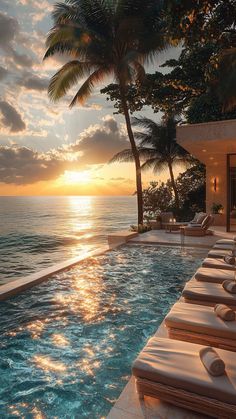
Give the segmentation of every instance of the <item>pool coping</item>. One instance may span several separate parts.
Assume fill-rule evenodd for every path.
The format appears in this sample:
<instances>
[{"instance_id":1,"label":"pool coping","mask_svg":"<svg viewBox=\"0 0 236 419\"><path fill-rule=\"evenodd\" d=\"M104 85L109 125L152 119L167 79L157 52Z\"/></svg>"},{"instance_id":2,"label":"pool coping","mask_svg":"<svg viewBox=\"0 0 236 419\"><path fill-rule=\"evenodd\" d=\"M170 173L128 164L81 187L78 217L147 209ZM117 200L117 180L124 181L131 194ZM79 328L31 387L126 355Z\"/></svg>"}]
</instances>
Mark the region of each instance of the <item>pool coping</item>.
<instances>
[{"instance_id":1,"label":"pool coping","mask_svg":"<svg viewBox=\"0 0 236 419\"><path fill-rule=\"evenodd\" d=\"M87 251L73 258L68 259L64 261L53 265L38 272L22 277L16 279L8 282L4 284L0 285L0 302L8 299L17 295L22 292L35 286L47 280L53 275L58 273L69 269L81 262L91 257L98 256L103 254L124 244L128 244L128 241L136 237L138 233L127 230L119 230L116 232L111 233L107 235L108 244L99 247L90 251Z\"/></svg>"},{"instance_id":2,"label":"pool coping","mask_svg":"<svg viewBox=\"0 0 236 419\"><path fill-rule=\"evenodd\" d=\"M35 273L29 275L25 277L18 278L0 286L0 301L4 301L12 297L45 281L55 274L69 269L88 258L101 255L114 248L118 246L112 246L104 245L104 246L97 248L93 250L82 253L78 257L71 258Z\"/></svg>"}]
</instances>

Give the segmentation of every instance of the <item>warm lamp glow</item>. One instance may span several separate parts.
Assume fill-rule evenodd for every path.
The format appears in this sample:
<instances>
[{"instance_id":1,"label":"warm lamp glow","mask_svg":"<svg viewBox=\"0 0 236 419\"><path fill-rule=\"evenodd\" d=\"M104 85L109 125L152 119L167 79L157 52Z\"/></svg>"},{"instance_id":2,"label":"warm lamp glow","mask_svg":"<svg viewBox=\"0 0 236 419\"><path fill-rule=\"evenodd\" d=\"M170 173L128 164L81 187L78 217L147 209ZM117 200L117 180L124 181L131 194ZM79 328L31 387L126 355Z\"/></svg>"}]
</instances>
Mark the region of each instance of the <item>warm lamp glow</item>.
<instances>
[{"instance_id":1,"label":"warm lamp glow","mask_svg":"<svg viewBox=\"0 0 236 419\"><path fill-rule=\"evenodd\" d=\"M217 179L215 176L214 181L214 190L216 193L217 189Z\"/></svg>"}]
</instances>

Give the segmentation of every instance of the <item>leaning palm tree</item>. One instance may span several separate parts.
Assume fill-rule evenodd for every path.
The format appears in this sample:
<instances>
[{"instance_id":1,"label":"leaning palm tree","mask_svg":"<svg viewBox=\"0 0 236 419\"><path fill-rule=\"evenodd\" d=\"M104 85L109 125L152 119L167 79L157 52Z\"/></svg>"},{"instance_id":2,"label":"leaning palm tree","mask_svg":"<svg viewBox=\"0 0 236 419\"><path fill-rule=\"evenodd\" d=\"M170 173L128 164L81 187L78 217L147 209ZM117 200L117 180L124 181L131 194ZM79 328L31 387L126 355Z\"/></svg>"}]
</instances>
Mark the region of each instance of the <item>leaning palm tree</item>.
<instances>
[{"instance_id":1,"label":"leaning palm tree","mask_svg":"<svg viewBox=\"0 0 236 419\"><path fill-rule=\"evenodd\" d=\"M132 122L134 126L138 126L144 130L142 131L134 133L136 142L138 145L138 151L141 160L145 161L142 166L142 170L152 169L156 173L160 173L164 170L168 169L169 171L171 183L175 199L176 208L180 208L180 203L178 191L175 180L173 169L174 165L187 164L192 161L192 156L176 142L176 127L177 121L172 117L165 118L161 123L157 123L145 117L133 118ZM116 161L128 162L133 160L132 150L128 149L118 153L112 158L110 162L118 162Z\"/></svg>"},{"instance_id":2,"label":"leaning palm tree","mask_svg":"<svg viewBox=\"0 0 236 419\"><path fill-rule=\"evenodd\" d=\"M127 100L127 90L129 83L143 83L145 75L144 65L155 57L156 53L165 49L167 43L162 26L161 14L162 0L146 0L144 5L142 0L66 0L65 3L57 3L52 14L54 21L54 26L48 36L46 45L47 49L45 59L59 53L63 55L69 60L52 78L49 87L49 95L52 101L57 101L65 95L74 86L81 82L80 86L70 104L70 108L79 103L83 103L89 97L96 85L100 84L106 76L113 76L119 87L122 107L125 118L127 130L136 169L136 179L138 210L138 223L143 224L143 208L141 174L139 155L132 131Z\"/></svg>"}]
</instances>

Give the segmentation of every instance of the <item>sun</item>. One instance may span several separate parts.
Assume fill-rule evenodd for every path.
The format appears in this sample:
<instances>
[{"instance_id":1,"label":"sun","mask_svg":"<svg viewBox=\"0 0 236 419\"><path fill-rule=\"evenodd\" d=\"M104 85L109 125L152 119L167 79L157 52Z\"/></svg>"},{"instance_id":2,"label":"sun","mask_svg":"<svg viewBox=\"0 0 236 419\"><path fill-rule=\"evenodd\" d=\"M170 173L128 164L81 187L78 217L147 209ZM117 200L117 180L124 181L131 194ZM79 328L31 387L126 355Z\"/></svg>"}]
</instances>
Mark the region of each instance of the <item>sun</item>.
<instances>
[{"instance_id":1,"label":"sun","mask_svg":"<svg viewBox=\"0 0 236 419\"><path fill-rule=\"evenodd\" d=\"M90 171L65 171L61 179L64 184L86 184L90 182L91 176L89 172Z\"/></svg>"}]
</instances>

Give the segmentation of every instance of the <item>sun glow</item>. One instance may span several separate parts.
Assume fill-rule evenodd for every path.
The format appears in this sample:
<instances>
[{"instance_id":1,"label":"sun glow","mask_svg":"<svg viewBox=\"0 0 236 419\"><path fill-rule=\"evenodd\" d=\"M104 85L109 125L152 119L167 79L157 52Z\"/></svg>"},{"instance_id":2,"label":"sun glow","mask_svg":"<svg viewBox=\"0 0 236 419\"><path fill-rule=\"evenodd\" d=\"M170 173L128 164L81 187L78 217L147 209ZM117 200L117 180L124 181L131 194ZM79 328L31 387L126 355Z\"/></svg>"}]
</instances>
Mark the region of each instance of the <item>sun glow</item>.
<instances>
[{"instance_id":1,"label":"sun glow","mask_svg":"<svg viewBox=\"0 0 236 419\"><path fill-rule=\"evenodd\" d=\"M80 171L82 172L76 171L65 171L61 178L61 181L65 184L73 185L74 184L85 184L89 183L91 179L91 175L89 171Z\"/></svg>"}]
</instances>

